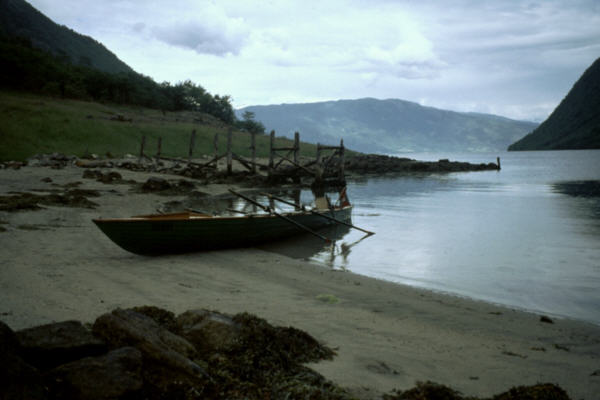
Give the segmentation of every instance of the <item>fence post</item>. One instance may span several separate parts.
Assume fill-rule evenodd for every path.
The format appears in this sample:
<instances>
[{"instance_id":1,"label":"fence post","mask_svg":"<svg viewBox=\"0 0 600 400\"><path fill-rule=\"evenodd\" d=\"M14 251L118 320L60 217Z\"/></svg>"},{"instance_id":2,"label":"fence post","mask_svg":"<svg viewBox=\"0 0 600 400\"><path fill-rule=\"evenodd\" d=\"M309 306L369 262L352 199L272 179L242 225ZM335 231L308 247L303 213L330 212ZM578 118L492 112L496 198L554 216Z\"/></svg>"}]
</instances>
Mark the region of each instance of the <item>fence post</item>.
<instances>
[{"instance_id":1,"label":"fence post","mask_svg":"<svg viewBox=\"0 0 600 400\"><path fill-rule=\"evenodd\" d=\"M273 172L274 160L274 152L275 132L273 129L270 133L270 147L268 173L269 177L271 176Z\"/></svg>"},{"instance_id":2,"label":"fence post","mask_svg":"<svg viewBox=\"0 0 600 400\"><path fill-rule=\"evenodd\" d=\"M146 140L146 136L144 135L143 134L142 138L140 150L140 153L138 163L142 163L141 162L144 156L144 149Z\"/></svg>"},{"instance_id":3,"label":"fence post","mask_svg":"<svg viewBox=\"0 0 600 400\"><path fill-rule=\"evenodd\" d=\"M315 182L321 182L323 173L321 163L321 147L320 143L317 143L317 151L315 167Z\"/></svg>"},{"instance_id":4,"label":"fence post","mask_svg":"<svg viewBox=\"0 0 600 400\"><path fill-rule=\"evenodd\" d=\"M232 171L232 129L230 128L228 129L227 148L227 175L231 175Z\"/></svg>"},{"instance_id":5,"label":"fence post","mask_svg":"<svg viewBox=\"0 0 600 400\"><path fill-rule=\"evenodd\" d=\"M214 142L213 140L214 148L214 156L216 160L218 157L218 132L216 132L214 136Z\"/></svg>"},{"instance_id":6,"label":"fence post","mask_svg":"<svg viewBox=\"0 0 600 400\"><path fill-rule=\"evenodd\" d=\"M340 181L344 181L345 165L345 150L343 142L343 139L341 139L340 144L340 168L339 166Z\"/></svg>"},{"instance_id":7,"label":"fence post","mask_svg":"<svg viewBox=\"0 0 600 400\"><path fill-rule=\"evenodd\" d=\"M300 144L299 137L299 132L295 132L294 137L294 158L293 156L294 163L298 164L298 160Z\"/></svg>"},{"instance_id":8,"label":"fence post","mask_svg":"<svg viewBox=\"0 0 600 400\"><path fill-rule=\"evenodd\" d=\"M190 139L189 149L188 158L188 162L191 162L193 151L193 150L195 143L196 131L197 130L193 129Z\"/></svg>"},{"instance_id":9,"label":"fence post","mask_svg":"<svg viewBox=\"0 0 600 400\"><path fill-rule=\"evenodd\" d=\"M252 164L252 168L251 170L254 175L256 172L256 151L255 140L256 132L251 132L251 150Z\"/></svg>"},{"instance_id":10,"label":"fence post","mask_svg":"<svg viewBox=\"0 0 600 400\"><path fill-rule=\"evenodd\" d=\"M157 150L156 159L157 164L160 160L161 153L162 141L162 137L159 137L158 140Z\"/></svg>"}]
</instances>

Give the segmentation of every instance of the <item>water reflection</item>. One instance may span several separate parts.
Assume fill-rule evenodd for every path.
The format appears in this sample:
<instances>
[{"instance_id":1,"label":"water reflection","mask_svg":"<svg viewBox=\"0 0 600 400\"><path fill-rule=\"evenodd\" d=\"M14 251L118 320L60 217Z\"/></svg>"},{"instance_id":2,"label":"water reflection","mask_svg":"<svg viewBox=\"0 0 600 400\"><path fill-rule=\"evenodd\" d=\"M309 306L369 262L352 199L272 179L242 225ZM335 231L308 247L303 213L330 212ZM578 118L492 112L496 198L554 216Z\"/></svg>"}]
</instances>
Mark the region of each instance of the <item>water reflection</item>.
<instances>
[{"instance_id":1,"label":"water reflection","mask_svg":"<svg viewBox=\"0 0 600 400\"><path fill-rule=\"evenodd\" d=\"M337 224L316 231L334 242L328 243L312 235L303 234L275 242L259 246L260 249L284 255L292 258L308 260L314 259L318 259L325 265L332 267L339 264L341 268L348 263L348 257L351 251L352 243L347 243L343 241L344 237L349 233L351 228L344 225Z\"/></svg>"},{"instance_id":2,"label":"water reflection","mask_svg":"<svg viewBox=\"0 0 600 400\"><path fill-rule=\"evenodd\" d=\"M350 271L396 282L449 292L516 307L583 319L600 323L600 241L600 152L547 152L504 156L503 171L426 176L389 176L351 181L348 189L355 206L353 220L356 225L378 232L370 241L353 246L344 267ZM355 232L350 232L343 240L351 241Z\"/></svg>"},{"instance_id":3,"label":"water reflection","mask_svg":"<svg viewBox=\"0 0 600 400\"><path fill-rule=\"evenodd\" d=\"M567 196L570 201L563 203L565 209L573 218L577 218L585 224L590 226L595 225L595 232L600 234L600 181L594 180L585 180L583 181L573 181L559 182L552 184L552 191L559 194Z\"/></svg>"},{"instance_id":4,"label":"water reflection","mask_svg":"<svg viewBox=\"0 0 600 400\"><path fill-rule=\"evenodd\" d=\"M571 196L578 197L590 197L588 198L600 197L600 181L589 180L587 181L577 181L559 182L552 185L555 192Z\"/></svg>"}]
</instances>

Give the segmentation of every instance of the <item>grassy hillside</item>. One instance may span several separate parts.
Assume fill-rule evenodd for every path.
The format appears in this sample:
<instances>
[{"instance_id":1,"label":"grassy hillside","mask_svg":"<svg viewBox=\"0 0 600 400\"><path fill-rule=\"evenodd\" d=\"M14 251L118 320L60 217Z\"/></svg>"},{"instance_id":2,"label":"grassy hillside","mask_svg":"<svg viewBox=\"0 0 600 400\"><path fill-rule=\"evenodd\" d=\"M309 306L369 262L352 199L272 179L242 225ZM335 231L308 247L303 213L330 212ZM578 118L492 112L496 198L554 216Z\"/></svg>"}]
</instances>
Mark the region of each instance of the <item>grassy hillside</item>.
<instances>
[{"instance_id":1,"label":"grassy hillside","mask_svg":"<svg viewBox=\"0 0 600 400\"><path fill-rule=\"evenodd\" d=\"M226 135L228 127L218 119L207 114L187 111L162 113L158 110L120 105L110 105L83 101L63 99L20 93L0 91L0 160L23 160L37 153L59 152L81 156L87 151L103 156L108 152L115 156L122 156L126 154L139 154L141 136L146 135L146 154L151 155L156 153L158 137L162 137L162 153L168 156L187 157L190 136L193 129L197 131L194 155L213 154L213 141L215 133L219 133L219 153L225 152L227 138ZM234 131L233 150L236 154L250 156L250 138L248 133ZM267 157L269 150L269 135L258 135L256 142L258 157ZM301 154L313 157L316 153L316 145L301 143ZM277 138L276 147L292 146L292 142L288 139ZM118 121L120 115L131 122Z\"/></svg>"},{"instance_id":2,"label":"grassy hillside","mask_svg":"<svg viewBox=\"0 0 600 400\"><path fill-rule=\"evenodd\" d=\"M600 149L600 57L589 67L575 84L564 99L548 118L535 130L508 148L509 151L528 150L590 149Z\"/></svg>"},{"instance_id":3,"label":"grassy hillside","mask_svg":"<svg viewBox=\"0 0 600 400\"><path fill-rule=\"evenodd\" d=\"M344 100L303 104L289 104L247 107L238 112L250 111L255 113L256 119L262 122L268 130L274 129L280 134L290 137L294 131L300 131L310 142L338 143L341 137L347 146L356 150L367 152L392 153L411 151L487 151L504 150L510 144L535 128L537 124L531 122L517 121L497 116L471 113L461 113L427 107L411 102L395 99L382 100L367 98L354 100Z\"/></svg>"}]
</instances>

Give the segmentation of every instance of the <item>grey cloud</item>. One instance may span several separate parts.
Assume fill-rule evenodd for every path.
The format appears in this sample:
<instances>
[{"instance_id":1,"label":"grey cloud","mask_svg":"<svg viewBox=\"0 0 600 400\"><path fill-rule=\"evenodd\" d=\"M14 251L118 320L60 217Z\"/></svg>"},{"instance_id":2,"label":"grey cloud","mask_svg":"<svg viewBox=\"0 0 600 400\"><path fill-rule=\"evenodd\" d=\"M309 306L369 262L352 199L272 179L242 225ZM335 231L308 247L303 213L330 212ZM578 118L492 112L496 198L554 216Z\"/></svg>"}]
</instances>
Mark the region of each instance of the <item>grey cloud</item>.
<instances>
[{"instance_id":1,"label":"grey cloud","mask_svg":"<svg viewBox=\"0 0 600 400\"><path fill-rule=\"evenodd\" d=\"M153 33L156 38L168 44L184 48L191 49L201 54L207 54L221 56L229 54L238 55L245 44L246 40L246 33L240 29L230 28L223 26L205 26L198 22L189 22L167 27L157 27L153 29Z\"/></svg>"},{"instance_id":2,"label":"grey cloud","mask_svg":"<svg viewBox=\"0 0 600 400\"><path fill-rule=\"evenodd\" d=\"M134 24L132 29L136 32L141 32L146 28L146 24L142 22L139 22Z\"/></svg>"}]
</instances>

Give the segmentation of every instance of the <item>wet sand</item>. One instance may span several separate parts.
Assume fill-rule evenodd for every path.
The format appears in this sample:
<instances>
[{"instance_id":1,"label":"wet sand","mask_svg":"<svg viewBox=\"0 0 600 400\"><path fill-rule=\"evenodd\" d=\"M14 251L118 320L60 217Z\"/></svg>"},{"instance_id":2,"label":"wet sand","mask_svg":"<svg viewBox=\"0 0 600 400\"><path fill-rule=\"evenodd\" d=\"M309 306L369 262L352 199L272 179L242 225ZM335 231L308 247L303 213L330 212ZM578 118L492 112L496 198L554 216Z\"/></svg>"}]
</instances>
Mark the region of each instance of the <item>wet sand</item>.
<instances>
[{"instance_id":1,"label":"wet sand","mask_svg":"<svg viewBox=\"0 0 600 400\"><path fill-rule=\"evenodd\" d=\"M100 205L94 209L51 206L38 211L0 212L0 266L0 319L16 330L54 321L74 319L90 322L100 315L118 307L153 305L178 313L195 308L206 308L228 313L251 312L276 325L293 326L306 331L338 352L336 359L309 365L328 378L368 399L396 388L404 390L414 386L415 382L430 380L450 386L467 395L488 396L502 392L513 386L549 382L562 386L573 399L596 399L600 389L600 327L567 319L554 319L554 323L540 322L540 316L488 304L390 283L345 272L333 271L274 253L252 248L150 258L134 255L117 247L93 225L91 218L127 216L153 212L164 203L179 198L130 192L130 185L102 183L82 178L83 169L73 167L57 170L40 167L26 167L19 170L0 170L0 196L12 191L49 190L76 181L83 182L78 188L99 190L102 196L89 198ZM151 174L119 170L123 178L144 182ZM225 193L230 185L207 185L197 189L210 194ZM48 176L54 182L41 182Z\"/></svg>"}]
</instances>

